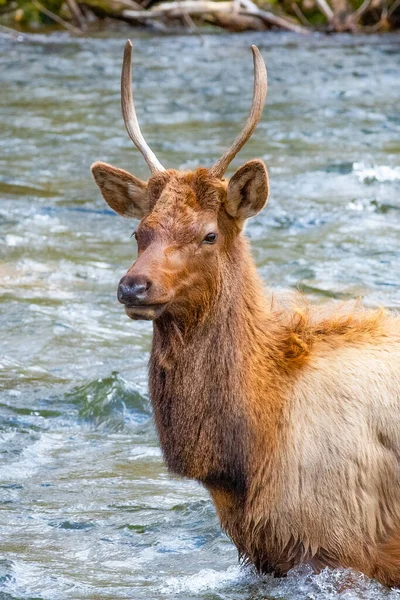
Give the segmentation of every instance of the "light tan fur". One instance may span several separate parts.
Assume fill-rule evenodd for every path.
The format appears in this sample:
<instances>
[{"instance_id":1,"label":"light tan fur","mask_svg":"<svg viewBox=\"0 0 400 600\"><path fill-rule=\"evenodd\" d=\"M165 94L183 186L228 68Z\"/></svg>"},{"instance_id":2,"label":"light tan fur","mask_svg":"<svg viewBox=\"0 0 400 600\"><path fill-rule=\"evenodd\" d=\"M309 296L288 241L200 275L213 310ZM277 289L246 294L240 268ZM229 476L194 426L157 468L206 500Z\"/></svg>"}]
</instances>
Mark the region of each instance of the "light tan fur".
<instances>
[{"instance_id":1,"label":"light tan fur","mask_svg":"<svg viewBox=\"0 0 400 600\"><path fill-rule=\"evenodd\" d=\"M400 320L379 311L358 311L346 315L342 310L318 321L318 310L299 326L296 307L292 313L286 314L287 322L277 313L283 353L279 342L271 352L280 355L280 368L266 357L249 356L249 374L257 366L250 385L253 398L247 405L248 412L253 414L254 447L251 483L245 502L239 506L229 495L211 491L223 526L237 543L241 554L262 571L284 574L290 568L301 562L309 563L317 570L326 565L353 567L391 586L400 584L400 418ZM270 417L271 406L275 406L276 420ZM270 440L268 451L263 453L266 438ZM252 347L257 354L257 340L253 339ZM259 372L271 375L263 379Z\"/></svg>"}]
</instances>

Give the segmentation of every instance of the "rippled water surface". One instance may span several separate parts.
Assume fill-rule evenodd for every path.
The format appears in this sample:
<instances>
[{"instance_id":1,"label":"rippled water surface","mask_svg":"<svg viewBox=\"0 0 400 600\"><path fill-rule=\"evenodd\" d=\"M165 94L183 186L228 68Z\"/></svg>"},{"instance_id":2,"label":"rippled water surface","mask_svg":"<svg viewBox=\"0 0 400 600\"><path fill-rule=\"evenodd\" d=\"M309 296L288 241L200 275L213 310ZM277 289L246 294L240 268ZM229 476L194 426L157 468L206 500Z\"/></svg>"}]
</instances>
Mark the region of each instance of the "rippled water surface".
<instances>
[{"instance_id":1,"label":"rippled water surface","mask_svg":"<svg viewBox=\"0 0 400 600\"><path fill-rule=\"evenodd\" d=\"M135 246L130 236L134 224L115 216L104 204L88 173L94 159L106 160L146 178L148 169L124 132L119 109L119 73L124 39L72 40L61 34L18 42L0 37L1 112L0 169L0 599L159 599L247 600L260 598L341 600L400 598L399 592L388 590L359 575L337 569L314 576L300 568L283 580L261 579L237 565L236 550L220 531L210 499L198 484L169 476L163 466L147 397L146 366L151 339L151 324L130 322L116 301L116 284L135 257ZM267 285L287 289L300 287L316 301L363 297L366 304L400 308L400 38L300 37L276 34L251 35L188 37L134 39L134 77L139 117L147 139L165 166L189 168L213 162L237 133L250 105L252 81L251 43L258 43L269 69L269 97L261 125L232 167L259 155L269 164L272 192L268 208L248 225L256 260Z\"/></svg>"}]
</instances>

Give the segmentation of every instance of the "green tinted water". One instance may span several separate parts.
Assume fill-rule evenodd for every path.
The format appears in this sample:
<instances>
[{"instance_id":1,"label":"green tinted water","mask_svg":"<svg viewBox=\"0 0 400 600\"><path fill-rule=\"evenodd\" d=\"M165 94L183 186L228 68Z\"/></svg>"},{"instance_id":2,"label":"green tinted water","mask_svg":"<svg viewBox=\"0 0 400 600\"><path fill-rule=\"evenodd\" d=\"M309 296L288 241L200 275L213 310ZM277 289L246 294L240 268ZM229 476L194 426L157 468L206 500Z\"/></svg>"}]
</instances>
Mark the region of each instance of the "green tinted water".
<instances>
[{"instance_id":1,"label":"green tinted water","mask_svg":"<svg viewBox=\"0 0 400 600\"><path fill-rule=\"evenodd\" d=\"M397 598L399 593L387 591L362 577L338 571L312 576L301 568L284 580L260 579L237 565L236 550L220 531L209 497L197 484L168 476L162 462L147 395L146 366L151 338L151 324L129 321L116 299L116 284L135 258L135 242L129 238L134 225L109 212L89 174L90 162L103 159L145 178L148 170L123 129L119 105L119 75L124 39L72 40L60 34L21 42L0 38L1 107L0 188L0 453L0 598L83 599L127 598L136 600L161 598L243 600L262 598L311 599ZM268 65L270 89L262 123L231 169L248 159L262 156L269 166L272 192L268 208L248 225L256 260L267 284L284 289L300 287L317 301L363 297L368 304L400 308L400 38L315 37L301 38L276 33L235 36L206 36L204 45L195 37L134 39L134 75L138 114L147 139L164 166L188 168L211 164L232 140L246 117L252 94L251 43L257 43Z\"/></svg>"}]
</instances>

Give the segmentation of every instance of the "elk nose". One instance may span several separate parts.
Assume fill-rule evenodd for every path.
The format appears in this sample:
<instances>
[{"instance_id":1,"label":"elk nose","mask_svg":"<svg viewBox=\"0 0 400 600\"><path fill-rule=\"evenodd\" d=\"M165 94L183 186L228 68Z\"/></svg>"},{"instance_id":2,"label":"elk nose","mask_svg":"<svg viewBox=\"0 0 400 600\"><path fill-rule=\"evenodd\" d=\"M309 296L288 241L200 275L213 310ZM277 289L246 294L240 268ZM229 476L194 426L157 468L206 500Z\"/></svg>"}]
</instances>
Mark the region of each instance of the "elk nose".
<instances>
[{"instance_id":1,"label":"elk nose","mask_svg":"<svg viewBox=\"0 0 400 600\"><path fill-rule=\"evenodd\" d=\"M119 302L126 305L136 305L145 304L148 296L149 290L151 286L151 281L144 275L130 276L126 275L120 280L117 295Z\"/></svg>"}]
</instances>

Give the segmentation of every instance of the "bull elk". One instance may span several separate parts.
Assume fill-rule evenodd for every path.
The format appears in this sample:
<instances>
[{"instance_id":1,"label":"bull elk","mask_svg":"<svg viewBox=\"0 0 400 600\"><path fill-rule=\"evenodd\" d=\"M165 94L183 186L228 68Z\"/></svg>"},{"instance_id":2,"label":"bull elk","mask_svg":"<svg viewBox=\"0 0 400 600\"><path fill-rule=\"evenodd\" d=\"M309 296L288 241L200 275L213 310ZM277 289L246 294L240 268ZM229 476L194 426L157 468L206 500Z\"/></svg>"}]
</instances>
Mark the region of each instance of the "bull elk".
<instances>
[{"instance_id":1,"label":"bull elk","mask_svg":"<svg viewBox=\"0 0 400 600\"><path fill-rule=\"evenodd\" d=\"M261 160L250 160L228 180L223 177L229 164L253 133L262 113L267 91L266 69L258 48L252 46L255 77L252 109L242 132L214 166L187 172L165 169L146 143L136 117L131 88L131 42L126 43L121 86L123 116L128 134L147 162L152 174L147 182L108 164L97 162L92 166L93 176L109 206L120 215L141 220L135 231L139 256L119 283L118 298L130 318L152 320L154 331L149 370L149 387L156 425L166 464L171 472L200 481L210 493L222 526L236 545L242 559L253 564L261 572L282 575L301 562L318 571L325 566L354 568L388 585L400 585L400 318L394 314L357 307L310 307L304 300L281 304L263 291L243 228L246 220L260 212L268 198L268 171Z\"/></svg>"}]
</instances>

